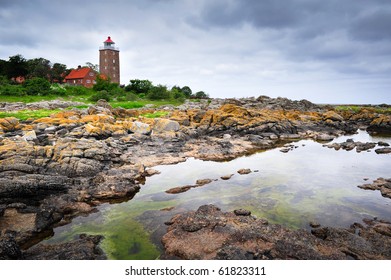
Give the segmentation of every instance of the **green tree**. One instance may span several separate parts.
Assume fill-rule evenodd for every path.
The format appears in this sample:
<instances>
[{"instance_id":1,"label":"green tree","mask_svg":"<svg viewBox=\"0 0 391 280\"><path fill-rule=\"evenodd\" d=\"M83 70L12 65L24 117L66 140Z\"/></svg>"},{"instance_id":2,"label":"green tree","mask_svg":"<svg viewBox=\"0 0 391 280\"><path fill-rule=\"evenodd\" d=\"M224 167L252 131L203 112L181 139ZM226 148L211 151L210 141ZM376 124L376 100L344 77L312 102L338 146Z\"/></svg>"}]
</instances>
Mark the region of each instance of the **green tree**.
<instances>
[{"instance_id":1,"label":"green tree","mask_svg":"<svg viewBox=\"0 0 391 280\"><path fill-rule=\"evenodd\" d=\"M209 98L209 95L202 91L199 91L194 94L195 98L201 99L205 99Z\"/></svg>"},{"instance_id":2,"label":"green tree","mask_svg":"<svg viewBox=\"0 0 391 280\"><path fill-rule=\"evenodd\" d=\"M59 63L54 63L52 67L50 76L50 80L52 83L55 82L62 84L65 77L68 73L66 65Z\"/></svg>"},{"instance_id":3,"label":"green tree","mask_svg":"<svg viewBox=\"0 0 391 280\"><path fill-rule=\"evenodd\" d=\"M9 57L8 63L7 64L7 68L6 73L7 71L7 77L10 79L15 78L21 76L26 76L28 72L27 63L26 59L21 55L20 54L13 56Z\"/></svg>"},{"instance_id":4,"label":"green tree","mask_svg":"<svg viewBox=\"0 0 391 280\"><path fill-rule=\"evenodd\" d=\"M181 90L181 88L174 86L171 90L171 94L172 98L177 99L184 99L185 97L184 93Z\"/></svg>"},{"instance_id":5,"label":"green tree","mask_svg":"<svg viewBox=\"0 0 391 280\"><path fill-rule=\"evenodd\" d=\"M0 76L5 76L6 78L7 74L7 66L8 62L4 60L0 59Z\"/></svg>"},{"instance_id":6,"label":"green tree","mask_svg":"<svg viewBox=\"0 0 391 280\"><path fill-rule=\"evenodd\" d=\"M42 58L37 58L31 59L27 61L28 77L31 78L35 78L33 77L40 78L48 79L50 78L51 70L51 63L50 61L46 59L41 57Z\"/></svg>"},{"instance_id":7,"label":"green tree","mask_svg":"<svg viewBox=\"0 0 391 280\"><path fill-rule=\"evenodd\" d=\"M145 94L149 92L153 87L153 85L151 81L147 80L132 79L131 81L130 79L130 84L127 86L125 88L126 91L131 91L137 94L143 93Z\"/></svg>"},{"instance_id":8,"label":"green tree","mask_svg":"<svg viewBox=\"0 0 391 280\"><path fill-rule=\"evenodd\" d=\"M51 87L49 81L43 78L31 78L33 79L29 79L24 82L23 86L26 90L27 95L46 95L50 94L50 89Z\"/></svg>"},{"instance_id":9,"label":"green tree","mask_svg":"<svg viewBox=\"0 0 391 280\"><path fill-rule=\"evenodd\" d=\"M185 96L186 98L190 98L192 94L192 91L190 87L186 86L185 86L181 88L181 90Z\"/></svg>"},{"instance_id":10,"label":"green tree","mask_svg":"<svg viewBox=\"0 0 391 280\"><path fill-rule=\"evenodd\" d=\"M151 100L155 100L168 99L170 98L170 92L168 91L166 86L160 85L158 85L153 87L148 91L147 98Z\"/></svg>"},{"instance_id":11,"label":"green tree","mask_svg":"<svg viewBox=\"0 0 391 280\"><path fill-rule=\"evenodd\" d=\"M108 77L107 79L103 78L99 75L96 78L96 82L93 86L93 90L99 92L104 90L108 92L118 87L118 84L116 83L111 83L111 81Z\"/></svg>"},{"instance_id":12,"label":"green tree","mask_svg":"<svg viewBox=\"0 0 391 280\"><path fill-rule=\"evenodd\" d=\"M90 68L96 72L99 72L99 66L98 64L94 64L90 62L86 62L85 65Z\"/></svg>"}]
</instances>

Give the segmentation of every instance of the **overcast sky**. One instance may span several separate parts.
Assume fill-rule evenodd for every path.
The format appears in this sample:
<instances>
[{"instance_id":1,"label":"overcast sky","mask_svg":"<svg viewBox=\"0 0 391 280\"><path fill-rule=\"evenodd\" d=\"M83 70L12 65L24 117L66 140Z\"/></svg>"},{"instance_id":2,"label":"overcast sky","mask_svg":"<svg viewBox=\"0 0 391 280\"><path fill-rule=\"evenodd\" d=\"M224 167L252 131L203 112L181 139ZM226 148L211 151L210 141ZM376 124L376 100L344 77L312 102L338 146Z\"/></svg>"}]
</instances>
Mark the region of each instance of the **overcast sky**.
<instances>
[{"instance_id":1,"label":"overcast sky","mask_svg":"<svg viewBox=\"0 0 391 280\"><path fill-rule=\"evenodd\" d=\"M149 79L155 84L189 86L195 91L203 90L212 97L243 97L265 95L276 97L280 96L298 100L304 98L314 102L325 103L391 103L391 0L179 0L96 0L92 1L66 0L0 0L0 59L8 60L9 56L21 54L27 59L41 57L73 67L88 62L99 64L99 47L109 35L120 49L121 83L128 84L130 79Z\"/></svg>"}]
</instances>

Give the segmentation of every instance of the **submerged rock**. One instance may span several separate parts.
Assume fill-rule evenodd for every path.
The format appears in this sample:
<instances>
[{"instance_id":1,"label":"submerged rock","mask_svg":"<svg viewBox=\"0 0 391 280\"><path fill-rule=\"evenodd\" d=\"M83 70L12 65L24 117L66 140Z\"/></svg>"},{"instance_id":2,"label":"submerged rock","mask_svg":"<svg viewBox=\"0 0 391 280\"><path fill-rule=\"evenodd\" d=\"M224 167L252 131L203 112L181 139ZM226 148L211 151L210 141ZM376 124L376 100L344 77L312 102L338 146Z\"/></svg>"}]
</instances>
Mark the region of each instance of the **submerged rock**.
<instances>
[{"instance_id":1,"label":"submerged rock","mask_svg":"<svg viewBox=\"0 0 391 280\"><path fill-rule=\"evenodd\" d=\"M378 178L371 184L367 184L359 185L358 187L362 189L371 190L379 190L381 193L383 197L391 198L391 178L386 179L382 178Z\"/></svg>"},{"instance_id":2,"label":"submerged rock","mask_svg":"<svg viewBox=\"0 0 391 280\"><path fill-rule=\"evenodd\" d=\"M391 240L389 236L391 229L391 224L383 221L367 221L365 225L356 224L350 229L340 229L328 227L313 229L311 233L304 230L292 230L279 225L269 224L266 220L253 218L249 212L242 209L231 212L223 212L214 205L203 205L197 210L174 216L168 224L167 232L162 239L165 250L164 259L176 258L193 260L198 259L297 259L305 260L326 259L391 259ZM355 228L360 228L360 235L355 234Z\"/></svg>"}]
</instances>

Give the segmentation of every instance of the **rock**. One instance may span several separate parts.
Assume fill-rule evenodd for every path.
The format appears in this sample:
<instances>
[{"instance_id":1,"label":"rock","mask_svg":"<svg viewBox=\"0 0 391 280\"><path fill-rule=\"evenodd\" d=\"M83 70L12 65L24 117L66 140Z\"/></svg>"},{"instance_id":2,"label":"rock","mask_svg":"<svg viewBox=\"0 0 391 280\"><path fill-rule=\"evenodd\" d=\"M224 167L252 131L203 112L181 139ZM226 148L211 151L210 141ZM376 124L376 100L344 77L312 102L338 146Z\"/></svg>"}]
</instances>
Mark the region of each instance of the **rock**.
<instances>
[{"instance_id":1,"label":"rock","mask_svg":"<svg viewBox=\"0 0 391 280\"><path fill-rule=\"evenodd\" d=\"M25 251L24 254L25 259L36 260L101 260L106 259L106 257L101 249L100 250L99 244L103 237L101 236L93 236L81 234L78 239L64 243L58 244L53 244L47 245L39 244Z\"/></svg>"},{"instance_id":2,"label":"rock","mask_svg":"<svg viewBox=\"0 0 391 280\"><path fill-rule=\"evenodd\" d=\"M168 224L167 233L163 236L162 241L165 251L163 258L174 258L195 260L200 259L224 259L228 260L239 259L299 259L304 260L327 259L341 259L389 259L391 255L391 241L389 237L391 224L372 220L364 226L358 224L352 225L352 229L319 228L313 229L311 233L304 230L292 230L279 225L271 224L262 219L257 219L249 215L244 216L229 212L223 212L218 208L212 205L200 206L197 211L192 211L174 216ZM361 234L356 235L354 231L358 226Z\"/></svg>"},{"instance_id":3,"label":"rock","mask_svg":"<svg viewBox=\"0 0 391 280\"><path fill-rule=\"evenodd\" d=\"M391 134L391 116L389 115L380 115L370 123L370 124L367 128L368 133L373 134Z\"/></svg>"},{"instance_id":4,"label":"rock","mask_svg":"<svg viewBox=\"0 0 391 280\"><path fill-rule=\"evenodd\" d=\"M321 141L332 141L335 137L335 136L327 134L321 133L322 134L317 134L315 137L316 140Z\"/></svg>"},{"instance_id":5,"label":"rock","mask_svg":"<svg viewBox=\"0 0 391 280\"><path fill-rule=\"evenodd\" d=\"M18 119L14 117L7 117L5 118L0 118L0 128L5 132L10 132L14 131L18 129L20 129L20 124Z\"/></svg>"},{"instance_id":6,"label":"rock","mask_svg":"<svg viewBox=\"0 0 391 280\"><path fill-rule=\"evenodd\" d=\"M145 135L149 135L151 133L151 129L149 125L148 124L137 121L135 121L130 125L129 129L132 133Z\"/></svg>"},{"instance_id":7,"label":"rock","mask_svg":"<svg viewBox=\"0 0 391 280\"><path fill-rule=\"evenodd\" d=\"M380 149L376 149L375 152L378 154L386 154L391 153L391 148L378 148Z\"/></svg>"},{"instance_id":8,"label":"rock","mask_svg":"<svg viewBox=\"0 0 391 280\"><path fill-rule=\"evenodd\" d=\"M160 174L161 172L157 170L150 168L148 170L147 168L144 172L144 174L146 177L150 177L157 174Z\"/></svg>"},{"instance_id":9,"label":"rock","mask_svg":"<svg viewBox=\"0 0 391 280\"><path fill-rule=\"evenodd\" d=\"M228 174L230 175L226 175L219 177L223 180L228 180L235 174Z\"/></svg>"},{"instance_id":10,"label":"rock","mask_svg":"<svg viewBox=\"0 0 391 280\"><path fill-rule=\"evenodd\" d=\"M184 186L172 188L166 191L166 193L171 194L176 194L185 192L191 189L192 188L194 188L198 186L199 185L186 185L188 186Z\"/></svg>"},{"instance_id":11,"label":"rock","mask_svg":"<svg viewBox=\"0 0 391 280\"><path fill-rule=\"evenodd\" d=\"M344 121L344 118L340 115L334 111L329 111L323 114L323 118L324 120L339 121Z\"/></svg>"},{"instance_id":12,"label":"rock","mask_svg":"<svg viewBox=\"0 0 391 280\"><path fill-rule=\"evenodd\" d=\"M234 210L234 214L237 216L249 216L251 215L251 211L250 211L243 209L236 209L238 210Z\"/></svg>"},{"instance_id":13,"label":"rock","mask_svg":"<svg viewBox=\"0 0 391 280\"><path fill-rule=\"evenodd\" d=\"M156 118L154 122L153 129L153 133L158 133L175 132L179 131L180 127L179 123L168 119Z\"/></svg>"},{"instance_id":14,"label":"rock","mask_svg":"<svg viewBox=\"0 0 391 280\"><path fill-rule=\"evenodd\" d=\"M32 141L38 138L37 137L37 136L34 130L30 131L25 131L23 137L24 140L28 141Z\"/></svg>"},{"instance_id":15,"label":"rock","mask_svg":"<svg viewBox=\"0 0 391 280\"><path fill-rule=\"evenodd\" d=\"M371 184L367 184L359 185L358 187L362 189L371 190L379 190L381 193L383 197L391 198L391 178L387 179L382 178L378 178Z\"/></svg>"},{"instance_id":16,"label":"rock","mask_svg":"<svg viewBox=\"0 0 391 280\"><path fill-rule=\"evenodd\" d=\"M196 185L201 186L211 183L213 180L211 179L200 179L196 181Z\"/></svg>"},{"instance_id":17,"label":"rock","mask_svg":"<svg viewBox=\"0 0 391 280\"><path fill-rule=\"evenodd\" d=\"M387 147L391 145L390 144L386 142L380 141L377 143L379 146Z\"/></svg>"},{"instance_id":18,"label":"rock","mask_svg":"<svg viewBox=\"0 0 391 280\"><path fill-rule=\"evenodd\" d=\"M14 235L10 233L0 236L0 260L13 260L22 259L23 257L22 252L14 237Z\"/></svg>"},{"instance_id":19,"label":"rock","mask_svg":"<svg viewBox=\"0 0 391 280\"><path fill-rule=\"evenodd\" d=\"M236 172L239 173L241 175L243 175L248 174L252 172L251 169L241 169Z\"/></svg>"},{"instance_id":20,"label":"rock","mask_svg":"<svg viewBox=\"0 0 391 280\"><path fill-rule=\"evenodd\" d=\"M318 222L314 221L310 221L309 224L311 228L319 228L321 226Z\"/></svg>"}]
</instances>

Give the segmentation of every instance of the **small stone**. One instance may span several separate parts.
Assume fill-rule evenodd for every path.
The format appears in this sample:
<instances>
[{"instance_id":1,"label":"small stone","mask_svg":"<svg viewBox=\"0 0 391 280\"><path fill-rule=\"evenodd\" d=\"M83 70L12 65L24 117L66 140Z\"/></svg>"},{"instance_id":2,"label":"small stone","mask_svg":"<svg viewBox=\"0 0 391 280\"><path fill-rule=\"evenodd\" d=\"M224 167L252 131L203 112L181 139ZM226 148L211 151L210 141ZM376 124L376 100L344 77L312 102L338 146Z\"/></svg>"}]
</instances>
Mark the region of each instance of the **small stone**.
<instances>
[{"instance_id":1,"label":"small stone","mask_svg":"<svg viewBox=\"0 0 391 280\"><path fill-rule=\"evenodd\" d=\"M221 176L220 178L223 180L228 180L235 174L231 174L229 175Z\"/></svg>"},{"instance_id":2,"label":"small stone","mask_svg":"<svg viewBox=\"0 0 391 280\"><path fill-rule=\"evenodd\" d=\"M196 181L196 185L201 186L211 183L213 180L211 179L200 179Z\"/></svg>"},{"instance_id":3,"label":"small stone","mask_svg":"<svg viewBox=\"0 0 391 280\"><path fill-rule=\"evenodd\" d=\"M32 131L28 131L24 133L23 138L24 140L28 141L32 141L38 138L37 137L37 136L34 130L30 130Z\"/></svg>"},{"instance_id":4,"label":"small stone","mask_svg":"<svg viewBox=\"0 0 391 280\"><path fill-rule=\"evenodd\" d=\"M378 148L380 149L376 149L375 152L378 154L386 154L391 153L391 148Z\"/></svg>"},{"instance_id":5,"label":"small stone","mask_svg":"<svg viewBox=\"0 0 391 280\"><path fill-rule=\"evenodd\" d=\"M235 211L234 209L234 214L237 216L249 216L251 215L251 211L243 209L236 209Z\"/></svg>"},{"instance_id":6,"label":"small stone","mask_svg":"<svg viewBox=\"0 0 391 280\"><path fill-rule=\"evenodd\" d=\"M319 228L321 226L320 223L319 223L316 221L310 221L309 223L310 227L315 228Z\"/></svg>"},{"instance_id":7,"label":"small stone","mask_svg":"<svg viewBox=\"0 0 391 280\"><path fill-rule=\"evenodd\" d=\"M252 172L251 169L241 169L236 172L239 173L241 175L243 175L248 174Z\"/></svg>"},{"instance_id":8,"label":"small stone","mask_svg":"<svg viewBox=\"0 0 391 280\"><path fill-rule=\"evenodd\" d=\"M377 144L380 146L386 147L390 146L390 144L382 141L379 141Z\"/></svg>"}]
</instances>

